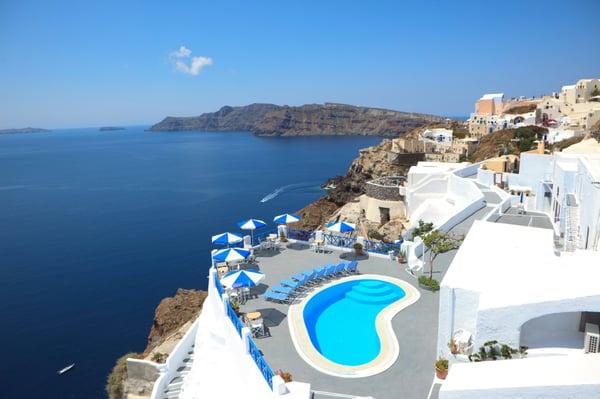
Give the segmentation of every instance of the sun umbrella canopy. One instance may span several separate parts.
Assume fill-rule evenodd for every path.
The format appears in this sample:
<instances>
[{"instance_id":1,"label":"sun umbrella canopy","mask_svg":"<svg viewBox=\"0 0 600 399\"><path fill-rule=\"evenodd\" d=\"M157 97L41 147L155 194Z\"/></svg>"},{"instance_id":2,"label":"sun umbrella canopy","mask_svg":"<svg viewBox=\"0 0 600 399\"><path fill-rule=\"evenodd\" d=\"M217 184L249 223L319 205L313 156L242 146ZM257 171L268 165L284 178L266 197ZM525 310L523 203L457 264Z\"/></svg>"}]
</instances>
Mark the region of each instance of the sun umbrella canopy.
<instances>
[{"instance_id":1,"label":"sun umbrella canopy","mask_svg":"<svg viewBox=\"0 0 600 399\"><path fill-rule=\"evenodd\" d=\"M227 232L225 233L224 233L212 236L212 243L214 244L218 244L227 245L237 243L243 241L243 238L237 235Z\"/></svg>"},{"instance_id":2,"label":"sun umbrella canopy","mask_svg":"<svg viewBox=\"0 0 600 399\"><path fill-rule=\"evenodd\" d=\"M293 214L283 214L277 216L273 219L275 223L280 224L285 224L292 223L300 221L300 216Z\"/></svg>"},{"instance_id":3,"label":"sun umbrella canopy","mask_svg":"<svg viewBox=\"0 0 600 399\"><path fill-rule=\"evenodd\" d=\"M334 223L331 223L327 225L327 229L331 231L344 233L351 232L355 231L356 227L356 225L351 223L343 222L338 222Z\"/></svg>"},{"instance_id":4,"label":"sun umbrella canopy","mask_svg":"<svg viewBox=\"0 0 600 399\"><path fill-rule=\"evenodd\" d=\"M247 219L249 220L245 220L238 223L239 228L243 230L254 230L266 226L266 224L264 221L256 219Z\"/></svg>"},{"instance_id":5,"label":"sun umbrella canopy","mask_svg":"<svg viewBox=\"0 0 600 399\"><path fill-rule=\"evenodd\" d=\"M250 255L250 251L239 248L228 248L217 251L213 256L213 259L217 261L226 262L230 262L241 261L245 259Z\"/></svg>"},{"instance_id":6,"label":"sun umbrella canopy","mask_svg":"<svg viewBox=\"0 0 600 399\"><path fill-rule=\"evenodd\" d=\"M233 271L228 273L220 279L222 285L226 287L234 288L249 287L254 287L261 280L266 276L262 273L254 269L245 270Z\"/></svg>"}]
</instances>

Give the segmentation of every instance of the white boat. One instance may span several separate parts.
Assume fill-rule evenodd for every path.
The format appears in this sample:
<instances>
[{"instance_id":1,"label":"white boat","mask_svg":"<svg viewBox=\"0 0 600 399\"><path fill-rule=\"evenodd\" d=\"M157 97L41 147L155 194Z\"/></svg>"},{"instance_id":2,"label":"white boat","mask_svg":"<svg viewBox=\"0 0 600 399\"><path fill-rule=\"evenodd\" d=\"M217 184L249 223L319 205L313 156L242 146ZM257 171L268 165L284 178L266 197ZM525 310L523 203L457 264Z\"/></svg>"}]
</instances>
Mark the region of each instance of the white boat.
<instances>
[{"instance_id":1,"label":"white boat","mask_svg":"<svg viewBox=\"0 0 600 399\"><path fill-rule=\"evenodd\" d=\"M58 374L61 375L67 372L72 369L75 365L75 363L74 363L67 366L62 369L57 371Z\"/></svg>"}]
</instances>

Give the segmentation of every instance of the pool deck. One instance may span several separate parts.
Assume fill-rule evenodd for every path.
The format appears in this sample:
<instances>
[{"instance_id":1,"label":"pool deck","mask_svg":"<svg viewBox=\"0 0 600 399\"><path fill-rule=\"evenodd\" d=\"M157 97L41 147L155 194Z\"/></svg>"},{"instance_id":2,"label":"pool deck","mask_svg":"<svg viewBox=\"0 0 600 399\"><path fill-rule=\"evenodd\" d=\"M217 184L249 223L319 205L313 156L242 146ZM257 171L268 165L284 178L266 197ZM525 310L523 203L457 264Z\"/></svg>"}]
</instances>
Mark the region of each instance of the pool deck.
<instances>
[{"instance_id":1,"label":"pool deck","mask_svg":"<svg viewBox=\"0 0 600 399\"><path fill-rule=\"evenodd\" d=\"M359 378L347 378L335 377L319 372L300 358L291 340L287 318L288 306L265 301L261 296L250 300L240 308L245 312L259 310L262 314L272 336L254 340L275 372L279 369L290 372L295 380L310 382L313 391L328 392L353 396L367 396L379 399L406 398L422 399L427 397L433 378L433 366L436 356L437 325L438 319L438 294L419 289L416 279L404 270L404 267L390 260L372 256L359 260L358 270L363 274L376 274L394 277L408 282L421 292L421 297L417 302L400 311L392 320L392 326L399 342L399 358L388 370L374 376ZM342 252L316 253L310 251L306 245L293 244L279 252L258 256L259 269L267 275L260 286L255 288L255 293L260 294L266 290L267 286L278 284L280 280L307 269L344 260Z\"/></svg>"}]
</instances>

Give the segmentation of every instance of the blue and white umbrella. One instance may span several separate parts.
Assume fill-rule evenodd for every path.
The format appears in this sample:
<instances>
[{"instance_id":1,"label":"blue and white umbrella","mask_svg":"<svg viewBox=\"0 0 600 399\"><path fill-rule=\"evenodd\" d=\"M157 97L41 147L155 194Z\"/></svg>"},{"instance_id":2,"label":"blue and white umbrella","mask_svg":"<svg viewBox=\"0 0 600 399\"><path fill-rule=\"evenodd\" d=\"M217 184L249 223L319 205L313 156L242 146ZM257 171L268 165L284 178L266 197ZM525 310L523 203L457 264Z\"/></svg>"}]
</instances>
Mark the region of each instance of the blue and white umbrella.
<instances>
[{"instance_id":1,"label":"blue and white umbrella","mask_svg":"<svg viewBox=\"0 0 600 399\"><path fill-rule=\"evenodd\" d=\"M247 219L249 220L245 220L238 223L239 228L245 230L254 230L266 226L266 224L264 221L256 219Z\"/></svg>"},{"instance_id":2,"label":"blue and white umbrella","mask_svg":"<svg viewBox=\"0 0 600 399\"><path fill-rule=\"evenodd\" d=\"M211 240L213 244L217 244L226 245L234 244L243 241L243 238L237 235L227 232L225 233L224 233L212 236Z\"/></svg>"},{"instance_id":3,"label":"blue and white umbrella","mask_svg":"<svg viewBox=\"0 0 600 399\"><path fill-rule=\"evenodd\" d=\"M249 269L245 270L233 271L228 273L222 277L220 281L223 286L233 288L250 287L254 287L261 280L266 276L262 273L254 269Z\"/></svg>"},{"instance_id":4,"label":"blue and white umbrella","mask_svg":"<svg viewBox=\"0 0 600 399\"><path fill-rule=\"evenodd\" d=\"M283 214L277 216L273 219L275 223L281 225L290 223L294 223L300 221L300 216L293 214Z\"/></svg>"},{"instance_id":5,"label":"blue and white umbrella","mask_svg":"<svg viewBox=\"0 0 600 399\"><path fill-rule=\"evenodd\" d=\"M256 219L247 219L249 220L242 221L238 223L238 227L243 230L250 230L251 232L251 240L252 244L254 242L253 235L253 231L256 229L261 228L266 226L266 224L264 221Z\"/></svg>"},{"instance_id":6,"label":"blue and white umbrella","mask_svg":"<svg viewBox=\"0 0 600 399\"><path fill-rule=\"evenodd\" d=\"M227 249L222 249L218 251L212 256L215 261L226 262L232 262L241 261L245 259L250 255L250 251L244 249L238 248L225 248Z\"/></svg>"},{"instance_id":7,"label":"blue and white umbrella","mask_svg":"<svg viewBox=\"0 0 600 399\"><path fill-rule=\"evenodd\" d=\"M343 233L347 233L355 231L356 227L356 225L351 223L343 222L335 222L327 225L327 229L331 231Z\"/></svg>"}]
</instances>

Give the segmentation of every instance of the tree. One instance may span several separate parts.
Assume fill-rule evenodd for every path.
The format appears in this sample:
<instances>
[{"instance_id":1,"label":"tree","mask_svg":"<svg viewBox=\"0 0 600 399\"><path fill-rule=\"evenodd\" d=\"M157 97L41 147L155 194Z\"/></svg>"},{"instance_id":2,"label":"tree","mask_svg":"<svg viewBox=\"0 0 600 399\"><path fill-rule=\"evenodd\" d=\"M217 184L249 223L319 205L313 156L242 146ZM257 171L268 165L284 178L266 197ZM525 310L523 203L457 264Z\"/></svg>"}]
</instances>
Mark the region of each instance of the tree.
<instances>
[{"instance_id":1,"label":"tree","mask_svg":"<svg viewBox=\"0 0 600 399\"><path fill-rule=\"evenodd\" d=\"M596 96L600 96L600 90L599 88L595 88L592 92L591 95L592 97Z\"/></svg>"},{"instance_id":2,"label":"tree","mask_svg":"<svg viewBox=\"0 0 600 399\"><path fill-rule=\"evenodd\" d=\"M451 234L438 230L434 230L423 237L423 244L429 249L433 256L430 255L430 279L433 279L433 263L438 255L458 248L462 242L462 238L457 237Z\"/></svg>"},{"instance_id":3,"label":"tree","mask_svg":"<svg viewBox=\"0 0 600 399\"><path fill-rule=\"evenodd\" d=\"M413 230L412 235L414 237L419 237L423 238L425 236L433 230L433 223L429 222L425 222L421 219L420 219L416 228Z\"/></svg>"}]
</instances>

